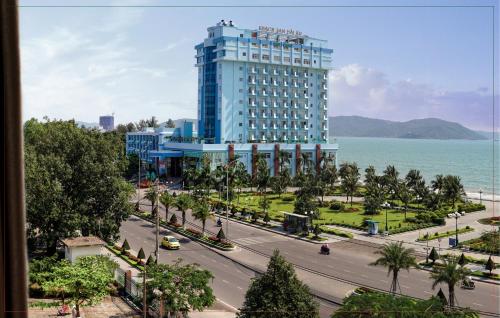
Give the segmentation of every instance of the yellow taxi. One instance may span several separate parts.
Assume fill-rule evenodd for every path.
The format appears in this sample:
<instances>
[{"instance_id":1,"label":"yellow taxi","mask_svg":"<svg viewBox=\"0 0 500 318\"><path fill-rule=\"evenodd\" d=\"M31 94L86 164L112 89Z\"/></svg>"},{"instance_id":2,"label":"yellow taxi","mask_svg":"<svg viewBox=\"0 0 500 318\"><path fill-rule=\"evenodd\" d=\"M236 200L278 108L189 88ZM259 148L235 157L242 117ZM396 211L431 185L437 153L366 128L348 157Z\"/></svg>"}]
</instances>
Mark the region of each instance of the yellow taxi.
<instances>
[{"instance_id":1,"label":"yellow taxi","mask_svg":"<svg viewBox=\"0 0 500 318\"><path fill-rule=\"evenodd\" d=\"M161 243L162 246L168 249L178 249L180 248L180 244L178 240L175 237L171 236L164 236Z\"/></svg>"}]
</instances>

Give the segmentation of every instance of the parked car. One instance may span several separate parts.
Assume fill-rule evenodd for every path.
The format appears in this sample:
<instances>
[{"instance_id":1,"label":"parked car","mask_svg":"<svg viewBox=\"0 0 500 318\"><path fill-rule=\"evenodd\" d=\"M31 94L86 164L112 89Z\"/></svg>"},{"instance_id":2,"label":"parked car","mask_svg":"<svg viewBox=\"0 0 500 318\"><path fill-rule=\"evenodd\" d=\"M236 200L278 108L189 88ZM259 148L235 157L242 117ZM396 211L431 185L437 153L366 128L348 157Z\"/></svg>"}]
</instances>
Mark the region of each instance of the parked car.
<instances>
[{"instance_id":1,"label":"parked car","mask_svg":"<svg viewBox=\"0 0 500 318\"><path fill-rule=\"evenodd\" d=\"M175 237L171 236L164 236L161 243L162 246L168 249L178 249L180 248L180 244L178 240Z\"/></svg>"}]
</instances>

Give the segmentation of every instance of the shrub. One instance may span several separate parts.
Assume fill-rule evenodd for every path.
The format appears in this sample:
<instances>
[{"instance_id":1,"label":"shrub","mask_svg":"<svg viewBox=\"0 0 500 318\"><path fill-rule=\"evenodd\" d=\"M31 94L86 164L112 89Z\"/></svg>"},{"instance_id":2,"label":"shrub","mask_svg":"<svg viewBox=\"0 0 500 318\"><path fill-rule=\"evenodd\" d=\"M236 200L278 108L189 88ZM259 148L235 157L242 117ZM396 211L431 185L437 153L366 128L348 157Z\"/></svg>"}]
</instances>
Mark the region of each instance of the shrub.
<instances>
[{"instance_id":1,"label":"shrub","mask_svg":"<svg viewBox=\"0 0 500 318\"><path fill-rule=\"evenodd\" d=\"M202 234L201 232L192 228L188 228L187 231L196 236L201 236Z\"/></svg>"},{"instance_id":2,"label":"shrub","mask_svg":"<svg viewBox=\"0 0 500 318\"><path fill-rule=\"evenodd\" d=\"M123 251L127 251L130 250L130 246L127 240L128 239L125 239L122 245L122 249Z\"/></svg>"},{"instance_id":3,"label":"shrub","mask_svg":"<svg viewBox=\"0 0 500 318\"><path fill-rule=\"evenodd\" d=\"M153 255L150 255L147 260L146 264L149 265L155 263L155 261L154 257L151 256Z\"/></svg>"},{"instance_id":4,"label":"shrub","mask_svg":"<svg viewBox=\"0 0 500 318\"><path fill-rule=\"evenodd\" d=\"M283 197L282 200L284 202L290 202L294 201L294 197L290 196L286 196L288 197Z\"/></svg>"},{"instance_id":5,"label":"shrub","mask_svg":"<svg viewBox=\"0 0 500 318\"><path fill-rule=\"evenodd\" d=\"M173 213L170 219L170 222L168 223L172 224L176 224L178 220L177 221L177 217L175 213Z\"/></svg>"},{"instance_id":6,"label":"shrub","mask_svg":"<svg viewBox=\"0 0 500 318\"><path fill-rule=\"evenodd\" d=\"M344 210L344 206L342 202L337 201L333 201L333 203L331 203L330 208L331 210L336 211L340 211Z\"/></svg>"},{"instance_id":7,"label":"shrub","mask_svg":"<svg viewBox=\"0 0 500 318\"><path fill-rule=\"evenodd\" d=\"M225 234L222 228L221 228L218 233L217 236L216 236L219 241L226 239Z\"/></svg>"},{"instance_id":8,"label":"shrub","mask_svg":"<svg viewBox=\"0 0 500 318\"><path fill-rule=\"evenodd\" d=\"M418 219L414 217L409 217L405 220L407 220L407 222L412 223L416 223L420 220L416 220Z\"/></svg>"},{"instance_id":9,"label":"shrub","mask_svg":"<svg viewBox=\"0 0 500 318\"><path fill-rule=\"evenodd\" d=\"M137 255L138 260L139 259L143 259L145 258L145 254L143 248L141 247Z\"/></svg>"},{"instance_id":10,"label":"shrub","mask_svg":"<svg viewBox=\"0 0 500 318\"><path fill-rule=\"evenodd\" d=\"M470 226L468 225L464 228L468 230L470 229Z\"/></svg>"}]
</instances>

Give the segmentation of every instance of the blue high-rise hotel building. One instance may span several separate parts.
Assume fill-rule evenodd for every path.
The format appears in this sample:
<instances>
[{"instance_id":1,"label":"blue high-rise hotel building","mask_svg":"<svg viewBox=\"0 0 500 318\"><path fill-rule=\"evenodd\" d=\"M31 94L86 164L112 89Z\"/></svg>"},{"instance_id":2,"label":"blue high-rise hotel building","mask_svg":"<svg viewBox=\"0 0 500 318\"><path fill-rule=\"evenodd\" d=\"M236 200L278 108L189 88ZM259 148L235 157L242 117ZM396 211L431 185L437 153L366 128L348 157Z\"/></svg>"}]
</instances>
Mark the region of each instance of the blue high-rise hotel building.
<instances>
[{"instance_id":1,"label":"blue high-rise hotel building","mask_svg":"<svg viewBox=\"0 0 500 318\"><path fill-rule=\"evenodd\" d=\"M203 42L195 46L198 75L198 132L190 132L188 122L175 129L130 133L127 137L127 153L140 153L145 160L156 165L159 174L179 176L187 165L198 163L202 157L209 158L212 168L234 159L243 163L250 174L255 174L258 157L266 158L271 176L279 173L279 156L286 152L289 159L288 168L292 176L305 169L304 159L318 170L325 155L336 161L337 145L328 143L328 74L331 67L333 50L327 47L327 41L310 37L294 30L260 26L256 30L238 28L233 23L222 21L208 28L208 35ZM145 147L153 145L153 149Z\"/></svg>"},{"instance_id":2,"label":"blue high-rise hotel building","mask_svg":"<svg viewBox=\"0 0 500 318\"><path fill-rule=\"evenodd\" d=\"M208 28L208 37L201 43L196 46L196 65L198 69L198 105L199 135L207 143L223 144L228 143L328 143L328 74L331 64L333 50L327 47L327 41L309 37L297 31L260 26L258 30L241 29L228 22L221 21L215 26Z\"/></svg>"}]
</instances>

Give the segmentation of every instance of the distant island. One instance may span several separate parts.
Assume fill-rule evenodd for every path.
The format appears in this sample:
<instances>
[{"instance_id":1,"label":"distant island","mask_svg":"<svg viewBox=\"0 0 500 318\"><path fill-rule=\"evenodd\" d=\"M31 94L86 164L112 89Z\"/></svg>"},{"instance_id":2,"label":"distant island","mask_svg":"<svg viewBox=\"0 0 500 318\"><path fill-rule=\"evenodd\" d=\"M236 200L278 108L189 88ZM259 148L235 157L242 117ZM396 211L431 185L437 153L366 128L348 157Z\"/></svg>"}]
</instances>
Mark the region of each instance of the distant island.
<instances>
[{"instance_id":1,"label":"distant island","mask_svg":"<svg viewBox=\"0 0 500 318\"><path fill-rule=\"evenodd\" d=\"M339 137L343 136L350 137L373 137L396 138L421 139L453 139L476 140L485 140L489 138L457 123L434 118L417 119L404 122L400 122L355 116L336 116L329 118L330 136L335 137Z\"/></svg>"}]
</instances>

